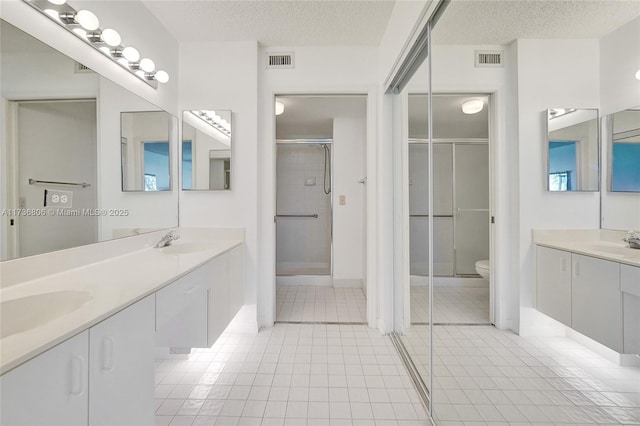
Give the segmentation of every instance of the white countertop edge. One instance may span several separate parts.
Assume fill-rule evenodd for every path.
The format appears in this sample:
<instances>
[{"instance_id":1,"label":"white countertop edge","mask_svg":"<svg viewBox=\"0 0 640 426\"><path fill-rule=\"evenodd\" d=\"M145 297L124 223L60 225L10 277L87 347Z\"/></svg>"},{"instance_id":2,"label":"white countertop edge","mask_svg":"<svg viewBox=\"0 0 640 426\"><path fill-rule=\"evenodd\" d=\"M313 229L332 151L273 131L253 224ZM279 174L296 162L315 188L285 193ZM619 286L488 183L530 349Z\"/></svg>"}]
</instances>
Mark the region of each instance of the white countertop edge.
<instances>
[{"instance_id":1,"label":"white countertop edge","mask_svg":"<svg viewBox=\"0 0 640 426\"><path fill-rule=\"evenodd\" d=\"M188 254L184 257L194 256L198 259L190 266L180 270L181 272L163 277L161 284L150 284L146 290L97 314L73 327L47 337L32 345L24 344L21 345L30 347L7 356L3 347L8 343L11 344L12 335L0 340L0 376L8 372L74 336L79 334L114 315L193 271L214 258L243 244L243 239L227 239L220 241L211 241L212 244L220 244L224 246L198 253ZM46 287L46 282L52 279L60 278L69 273L77 273L80 269L84 273L91 273L91 270L101 265L121 261L137 254L159 249L145 248L72 269L12 286L11 290L15 293L22 285L34 286L34 281ZM31 330L16 335L23 335L33 330Z\"/></svg>"}]
</instances>

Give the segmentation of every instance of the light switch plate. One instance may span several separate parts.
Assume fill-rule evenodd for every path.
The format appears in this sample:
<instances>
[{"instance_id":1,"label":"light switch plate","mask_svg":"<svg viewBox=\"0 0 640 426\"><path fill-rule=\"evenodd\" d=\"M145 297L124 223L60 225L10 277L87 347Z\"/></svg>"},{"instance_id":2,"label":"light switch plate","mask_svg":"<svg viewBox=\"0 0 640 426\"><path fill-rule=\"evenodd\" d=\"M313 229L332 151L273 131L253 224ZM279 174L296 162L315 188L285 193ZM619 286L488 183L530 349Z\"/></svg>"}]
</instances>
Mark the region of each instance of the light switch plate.
<instances>
[{"instance_id":1,"label":"light switch plate","mask_svg":"<svg viewBox=\"0 0 640 426\"><path fill-rule=\"evenodd\" d=\"M339 198L339 205L345 205L346 203L346 196L344 195L340 195Z\"/></svg>"}]
</instances>

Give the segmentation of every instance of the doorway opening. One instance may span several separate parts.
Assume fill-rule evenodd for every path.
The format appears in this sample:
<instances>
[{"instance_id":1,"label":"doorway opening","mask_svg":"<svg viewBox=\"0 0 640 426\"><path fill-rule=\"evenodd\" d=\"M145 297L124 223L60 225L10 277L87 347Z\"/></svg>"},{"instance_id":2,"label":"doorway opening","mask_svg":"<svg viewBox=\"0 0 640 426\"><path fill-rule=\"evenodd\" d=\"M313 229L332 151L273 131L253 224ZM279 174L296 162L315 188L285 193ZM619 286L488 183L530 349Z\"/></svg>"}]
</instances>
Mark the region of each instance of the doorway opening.
<instances>
[{"instance_id":1,"label":"doorway opening","mask_svg":"<svg viewBox=\"0 0 640 426\"><path fill-rule=\"evenodd\" d=\"M365 323L367 318L365 289L366 279L366 193L364 184L366 175L367 99L366 95L282 95L275 98L284 111L276 117L276 322L355 323Z\"/></svg>"}]
</instances>

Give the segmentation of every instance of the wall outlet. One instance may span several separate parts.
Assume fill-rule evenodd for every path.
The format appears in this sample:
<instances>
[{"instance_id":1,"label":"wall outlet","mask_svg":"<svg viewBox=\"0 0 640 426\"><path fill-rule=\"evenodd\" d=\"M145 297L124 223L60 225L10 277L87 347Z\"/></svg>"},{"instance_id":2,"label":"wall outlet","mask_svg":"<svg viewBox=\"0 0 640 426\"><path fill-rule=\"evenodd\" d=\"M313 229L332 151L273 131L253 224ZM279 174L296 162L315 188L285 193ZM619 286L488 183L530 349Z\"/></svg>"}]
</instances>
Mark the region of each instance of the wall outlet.
<instances>
[{"instance_id":1,"label":"wall outlet","mask_svg":"<svg viewBox=\"0 0 640 426\"><path fill-rule=\"evenodd\" d=\"M49 190L44 191L45 194L44 207L71 208L72 204L73 192L69 191Z\"/></svg>"},{"instance_id":2,"label":"wall outlet","mask_svg":"<svg viewBox=\"0 0 640 426\"><path fill-rule=\"evenodd\" d=\"M344 195L340 195L339 198L339 205L345 205L346 203L346 196Z\"/></svg>"}]
</instances>

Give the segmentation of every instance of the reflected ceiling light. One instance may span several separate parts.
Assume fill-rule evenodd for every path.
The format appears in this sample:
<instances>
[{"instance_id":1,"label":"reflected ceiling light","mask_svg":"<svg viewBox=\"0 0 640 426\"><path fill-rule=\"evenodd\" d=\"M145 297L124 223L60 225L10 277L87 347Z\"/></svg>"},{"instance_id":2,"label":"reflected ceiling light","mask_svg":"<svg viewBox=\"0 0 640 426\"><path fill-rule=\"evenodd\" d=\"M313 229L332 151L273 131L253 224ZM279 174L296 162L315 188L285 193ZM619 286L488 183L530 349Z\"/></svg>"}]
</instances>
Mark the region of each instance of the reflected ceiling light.
<instances>
[{"instance_id":1,"label":"reflected ceiling light","mask_svg":"<svg viewBox=\"0 0 640 426\"><path fill-rule=\"evenodd\" d=\"M463 113L468 114L475 114L481 111L482 111L484 104L483 100L479 99L474 99L466 101L462 104L462 109Z\"/></svg>"},{"instance_id":2,"label":"reflected ceiling light","mask_svg":"<svg viewBox=\"0 0 640 426\"><path fill-rule=\"evenodd\" d=\"M147 58L144 58L140 60L139 66L144 72L149 73L153 72L155 69L155 64L151 59Z\"/></svg>"},{"instance_id":3,"label":"reflected ceiling light","mask_svg":"<svg viewBox=\"0 0 640 426\"><path fill-rule=\"evenodd\" d=\"M99 21L96 15L91 12L87 10L79 10L75 15L75 21L79 24L85 29L89 31L93 31L99 29Z\"/></svg>"},{"instance_id":4,"label":"reflected ceiling light","mask_svg":"<svg viewBox=\"0 0 640 426\"><path fill-rule=\"evenodd\" d=\"M640 80L640 69L636 72L635 77L636 79Z\"/></svg>"},{"instance_id":5,"label":"reflected ceiling light","mask_svg":"<svg viewBox=\"0 0 640 426\"><path fill-rule=\"evenodd\" d=\"M119 33L113 28L100 29L98 17L92 12L85 9L77 11L64 0L43 0L37 1L23 0L23 2L54 21L61 26L125 69L151 86L157 89L158 83L165 83L169 81L169 74L165 71L154 72L156 66L153 60L149 58L142 59L138 50L131 46L121 46L122 39ZM45 5L56 5L50 8Z\"/></svg>"},{"instance_id":6,"label":"reflected ceiling light","mask_svg":"<svg viewBox=\"0 0 640 426\"><path fill-rule=\"evenodd\" d=\"M119 46L121 42L121 37L118 32L112 29L108 28L109 29L104 29L101 34L101 38L103 42L110 46L115 47Z\"/></svg>"},{"instance_id":7,"label":"reflected ceiling light","mask_svg":"<svg viewBox=\"0 0 640 426\"><path fill-rule=\"evenodd\" d=\"M276 101L275 104L275 115L277 116L283 114L284 110L284 105L282 102L278 101Z\"/></svg>"}]
</instances>

